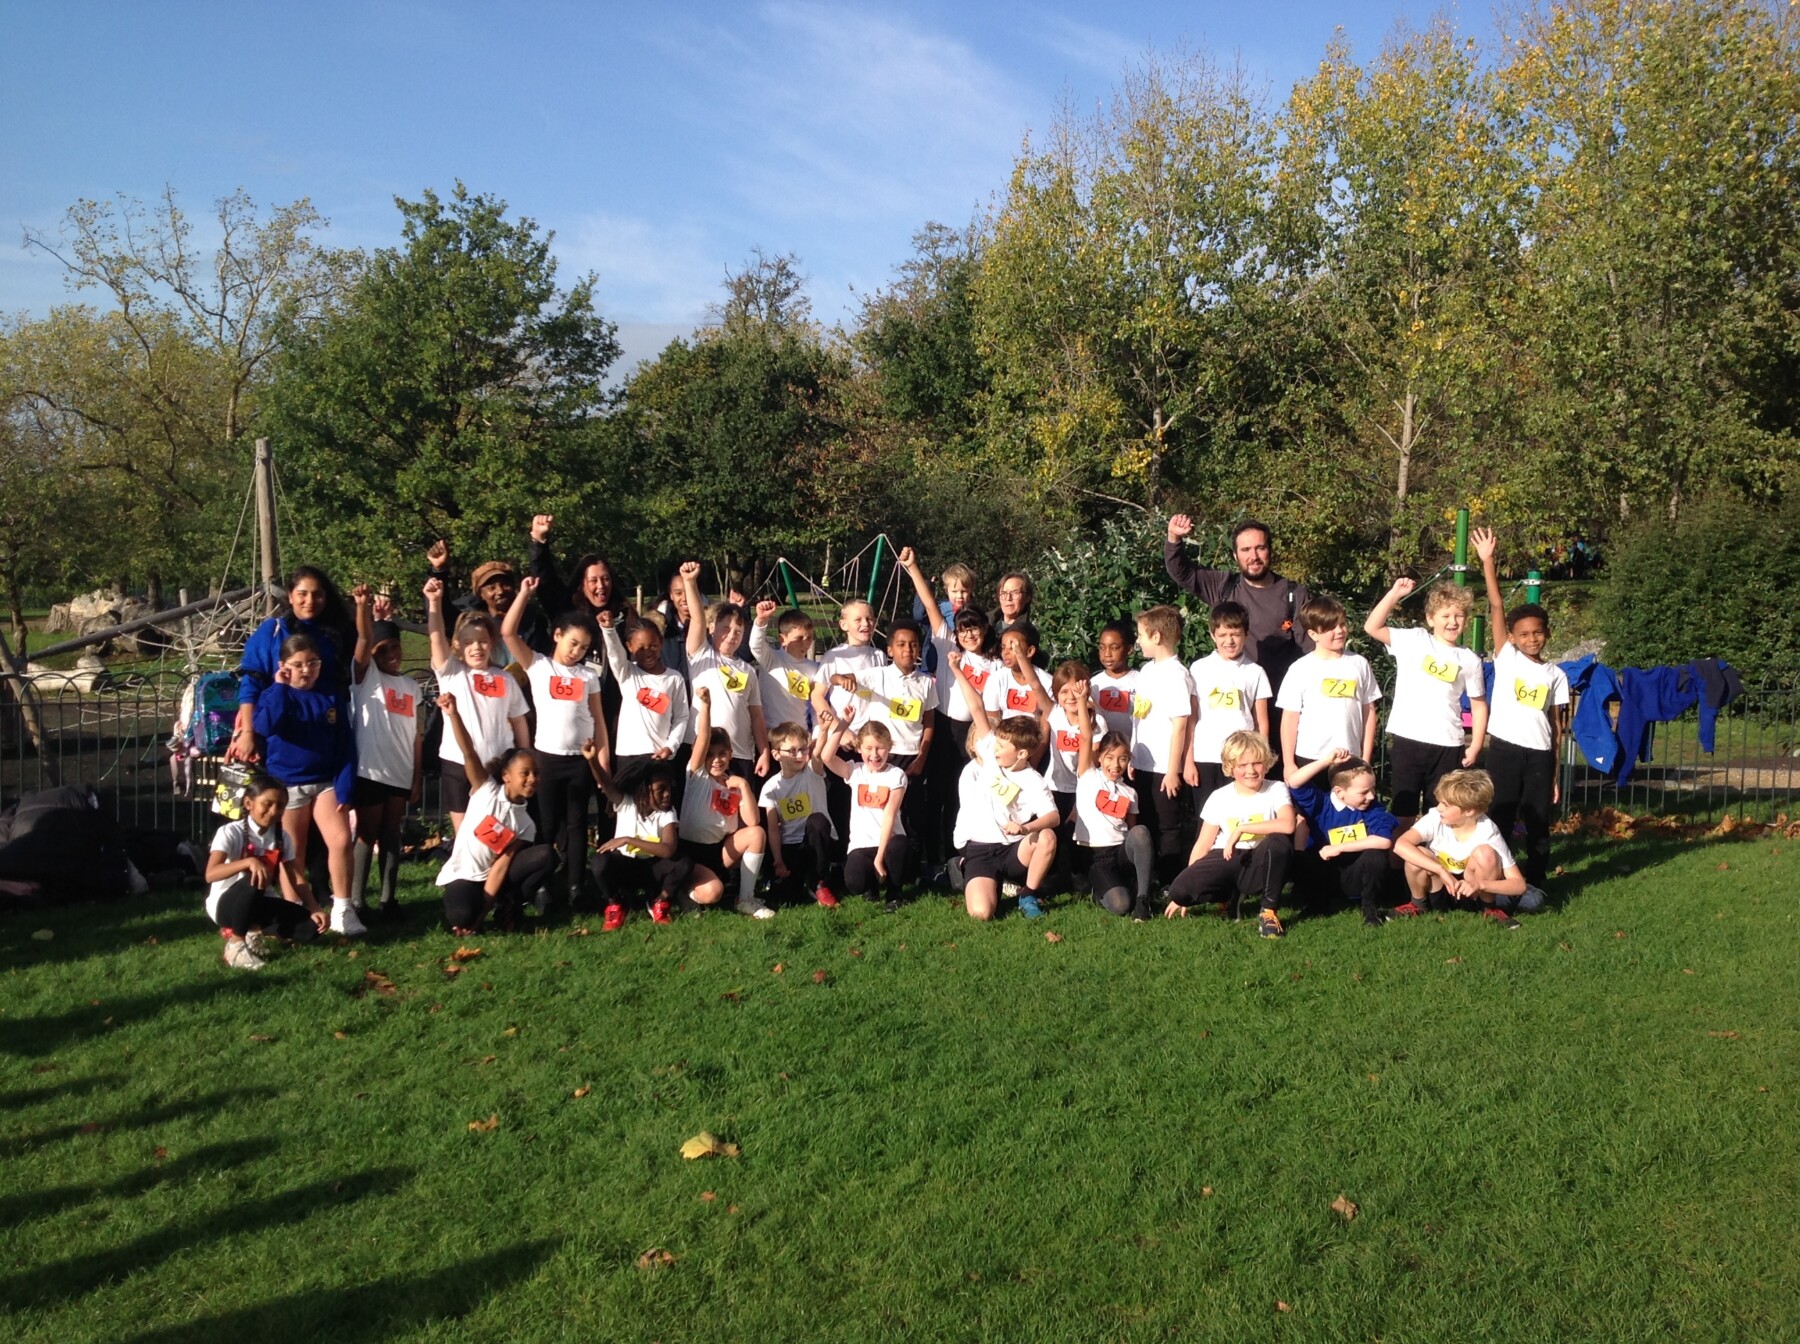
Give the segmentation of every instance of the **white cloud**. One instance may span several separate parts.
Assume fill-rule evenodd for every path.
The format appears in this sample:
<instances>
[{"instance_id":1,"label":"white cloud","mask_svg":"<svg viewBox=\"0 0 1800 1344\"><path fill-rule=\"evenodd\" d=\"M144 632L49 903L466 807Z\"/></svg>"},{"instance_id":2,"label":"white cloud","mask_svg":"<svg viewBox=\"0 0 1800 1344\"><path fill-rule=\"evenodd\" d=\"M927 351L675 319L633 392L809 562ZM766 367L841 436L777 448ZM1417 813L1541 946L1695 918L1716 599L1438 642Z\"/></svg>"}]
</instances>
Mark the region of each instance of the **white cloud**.
<instances>
[{"instance_id":1,"label":"white cloud","mask_svg":"<svg viewBox=\"0 0 1800 1344\"><path fill-rule=\"evenodd\" d=\"M606 315L624 324L673 324L690 328L702 320L708 306L718 299L727 268L725 256L704 230L690 223L652 220L598 211L581 219L571 235L559 233L556 248L564 279L591 270L598 275L597 298Z\"/></svg>"},{"instance_id":2,"label":"white cloud","mask_svg":"<svg viewBox=\"0 0 1800 1344\"><path fill-rule=\"evenodd\" d=\"M1150 44L1136 42L1110 31L1058 15L1040 14L1028 34L1044 47L1110 80L1115 80L1142 64Z\"/></svg>"}]
</instances>

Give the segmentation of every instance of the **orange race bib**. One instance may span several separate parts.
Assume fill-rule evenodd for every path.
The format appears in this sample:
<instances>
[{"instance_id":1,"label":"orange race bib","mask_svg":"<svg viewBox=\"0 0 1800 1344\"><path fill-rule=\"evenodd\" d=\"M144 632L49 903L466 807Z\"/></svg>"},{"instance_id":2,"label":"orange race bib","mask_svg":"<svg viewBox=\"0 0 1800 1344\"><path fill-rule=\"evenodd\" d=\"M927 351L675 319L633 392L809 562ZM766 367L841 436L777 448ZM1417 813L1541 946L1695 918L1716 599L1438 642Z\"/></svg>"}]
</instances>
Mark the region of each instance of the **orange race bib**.
<instances>
[{"instance_id":1,"label":"orange race bib","mask_svg":"<svg viewBox=\"0 0 1800 1344\"><path fill-rule=\"evenodd\" d=\"M516 837L517 833L503 824L495 817L491 815L482 819L473 831L473 837L497 856L503 853Z\"/></svg>"},{"instance_id":2,"label":"orange race bib","mask_svg":"<svg viewBox=\"0 0 1800 1344\"><path fill-rule=\"evenodd\" d=\"M581 678L566 678L552 674L549 683L550 697L554 700L568 702L577 702L583 699L583 689L584 683Z\"/></svg>"},{"instance_id":3,"label":"orange race bib","mask_svg":"<svg viewBox=\"0 0 1800 1344\"><path fill-rule=\"evenodd\" d=\"M1109 687L1100 689L1098 696L1098 706L1103 712L1128 713L1132 708L1132 698L1130 692L1117 688Z\"/></svg>"},{"instance_id":4,"label":"orange race bib","mask_svg":"<svg viewBox=\"0 0 1800 1344\"><path fill-rule=\"evenodd\" d=\"M414 717L414 695L398 692L391 688L383 687L384 707L391 714L407 717Z\"/></svg>"},{"instance_id":5,"label":"orange race bib","mask_svg":"<svg viewBox=\"0 0 1800 1344\"><path fill-rule=\"evenodd\" d=\"M1102 791L1096 795L1095 802L1096 808L1101 814L1117 820L1123 820L1129 816L1132 802L1122 793L1113 793Z\"/></svg>"},{"instance_id":6,"label":"orange race bib","mask_svg":"<svg viewBox=\"0 0 1800 1344\"><path fill-rule=\"evenodd\" d=\"M472 677L473 688L478 695L489 698L505 698L506 673L490 674L474 673Z\"/></svg>"},{"instance_id":7,"label":"orange race bib","mask_svg":"<svg viewBox=\"0 0 1800 1344\"><path fill-rule=\"evenodd\" d=\"M670 698L667 694L646 686L639 688L636 694L637 702L652 713L659 716L668 712L671 702Z\"/></svg>"},{"instance_id":8,"label":"orange race bib","mask_svg":"<svg viewBox=\"0 0 1800 1344\"><path fill-rule=\"evenodd\" d=\"M891 793L889 786L877 786L860 784L857 793L857 803L860 807L879 809L887 806Z\"/></svg>"},{"instance_id":9,"label":"orange race bib","mask_svg":"<svg viewBox=\"0 0 1800 1344\"><path fill-rule=\"evenodd\" d=\"M720 816L729 817L737 815L738 809L737 793L733 790L718 790L714 789L711 796L711 810Z\"/></svg>"},{"instance_id":10,"label":"orange race bib","mask_svg":"<svg viewBox=\"0 0 1800 1344\"><path fill-rule=\"evenodd\" d=\"M990 675L990 670L985 670L978 673L966 670L966 676L971 685L979 692L984 690Z\"/></svg>"},{"instance_id":11,"label":"orange race bib","mask_svg":"<svg viewBox=\"0 0 1800 1344\"><path fill-rule=\"evenodd\" d=\"M259 860L273 873L279 869L282 861L279 850L272 850L262 849L253 842L246 842L244 857Z\"/></svg>"},{"instance_id":12,"label":"orange race bib","mask_svg":"<svg viewBox=\"0 0 1800 1344\"><path fill-rule=\"evenodd\" d=\"M1062 752L1078 752L1080 747L1080 736L1078 732L1066 732L1059 730L1056 734L1055 743L1056 749Z\"/></svg>"},{"instance_id":13,"label":"orange race bib","mask_svg":"<svg viewBox=\"0 0 1800 1344\"><path fill-rule=\"evenodd\" d=\"M1036 697L1030 688L1022 688L1015 686L1008 688L1005 701L1006 709L1013 711L1029 711L1033 709L1036 703Z\"/></svg>"}]
</instances>

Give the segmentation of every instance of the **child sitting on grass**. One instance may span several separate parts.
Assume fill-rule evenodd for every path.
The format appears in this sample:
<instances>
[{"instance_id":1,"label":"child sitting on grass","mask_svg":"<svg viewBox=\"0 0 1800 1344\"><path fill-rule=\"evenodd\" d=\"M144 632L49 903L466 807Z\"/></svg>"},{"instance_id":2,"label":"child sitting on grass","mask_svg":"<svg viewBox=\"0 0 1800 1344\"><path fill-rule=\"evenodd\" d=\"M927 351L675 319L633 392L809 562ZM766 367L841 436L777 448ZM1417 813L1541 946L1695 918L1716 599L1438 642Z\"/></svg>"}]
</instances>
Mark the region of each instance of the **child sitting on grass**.
<instances>
[{"instance_id":1,"label":"child sitting on grass","mask_svg":"<svg viewBox=\"0 0 1800 1344\"><path fill-rule=\"evenodd\" d=\"M961 692L971 710L970 761L959 778L959 806L955 839L958 850L966 910L973 918L985 921L995 917L1002 883L1022 884L1018 912L1028 919L1043 916L1039 890L1054 864L1059 815L1045 779L1030 763L1042 745L1042 727L1035 717L1012 716L992 725L979 696L964 674L960 654L952 654Z\"/></svg>"},{"instance_id":2,"label":"child sitting on grass","mask_svg":"<svg viewBox=\"0 0 1800 1344\"><path fill-rule=\"evenodd\" d=\"M696 688L695 742L690 754L678 825L679 852L693 864L691 897L697 905L713 905L722 898L727 876L736 868L739 888L735 906L740 913L759 919L772 918L774 909L757 897L755 889L764 864L766 844L751 786L743 776L732 773L732 746L726 732L710 727L710 690L703 685Z\"/></svg>"},{"instance_id":3,"label":"child sitting on grass","mask_svg":"<svg viewBox=\"0 0 1800 1344\"><path fill-rule=\"evenodd\" d=\"M513 930L520 925L525 899L536 897L550 879L557 862L556 853L548 844L532 844L537 829L528 807L538 788L537 758L529 748L514 746L488 766L482 765L454 694L446 693L438 697L447 735L455 736L469 789L469 802L454 839L450 858L440 871L435 883L443 889L444 920L453 934L466 937L476 933L491 910L500 929Z\"/></svg>"},{"instance_id":4,"label":"child sitting on grass","mask_svg":"<svg viewBox=\"0 0 1800 1344\"><path fill-rule=\"evenodd\" d=\"M1094 902L1111 913L1143 922L1151 916L1149 897L1156 859L1148 830L1137 820L1137 793L1126 780L1131 750L1128 740L1116 732L1106 733L1096 745L1093 741L1091 715L1083 714L1080 768L1074 803L1075 815L1074 844L1085 853Z\"/></svg>"},{"instance_id":5,"label":"child sitting on grass","mask_svg":"<svg viewBox=\"0 0 1800 1344\"><path fill-rule=\"evenodd\" d=\"M639 766L615 779L600 761L597 749L590 745L583 751L596 783L615 811L615 837L599 845L590 861L590 872L603 907L603 932L618 931L626 921L625 896L655 894L647 910L654 923L671 924L675 900L691 886L692 862L680 854L671 767L662 761Z\"/></svg>"},{"instance_id":6,"label":"child sitting on grass","mask_svg":"<svg viewBox=\"0 0 1800 1344\"><path fill-rule=\"evenodd\" d=\"M291 841L280 825L287 798L286 787L264 775L251 775L243 790L243 817L221 827L213 837L204 876L211 886L204 906L224 938L223 959L227 966L246 971L262 970L271 947L264 932L273 929L281 938L310 943L328 928L328 915L318 906L304 875L295 864ZM271 883L281 895L271 894Z\"/></svg>"},{"instance_id":7,"label":"child sitting on grass","mask_svg":"<svg viewBox=\"0 0 1800 1344\"><path fill-rule=\"evenodd\" d=\"M1329 757L1308 762L1285 780L1303 824L1296 887L1307 891L1320 908L1330 912L1347 899L1357 901L1365 924L1375 926L1388 922L1380 900L1390 869L1389 858L1398 824L1376 797L1376 778L1371 765L1339 749Z\"/></svg>"},{"instance_id":8,"label":"child sitting on grass","mask_svg":"<svg viewBox=\"0 0 1800 1344\"><path fill-rule=\"evenodd\" d=\"M1285 936L1276 910L1292 854L1297 817L1286 785L1266 778L1274 754L1261 734L1238 732L1227 738L1221 749L1222 761L1233 782L1214 792L1200 808L1201 828L1187 867L1169 887L1165 917L1185 916L1189 908L1203 901L1235 901L1240 895L1255 892L1260 896L1259 935L1265 939Z\"/></svg>"},{"instance_id":9,"label":"child sitting on grass","mask_svg":"<svg viewBox=\"0 0 1800 1344\"><path fill-rule=\"evenodd\" d=\"M765 816L774 892L780 899L791 899L809 892L820 906L834 909L839 903L832 889L833 847L837 839L828 813L823 756L826 742L836 740L828 724L813 734L796 720L777 724L770 732L771 747L779 770L763 785L758 803Z\"/></svg>"},{"instance_id":10,"label":"child sitting on grass","mask_svg":"<svg viewBox=\"0 0 1800 1344\"><path fill-rule=\"evenodd\" d=\"M1528 885L1498 829L1486 814L1495 793L1492 779L1485 770L1466 769L1449 772L1439 781L1435 794L1436 804L1396 839L1394 848L1405 864L1405 875L1413 899L1397 908L1395 914L1411 916L1459 907L1476 910L1511 930L1520 926L1513 912L1532 912L1542 907L1544 892Z\"/></svg>"}]
</instances>

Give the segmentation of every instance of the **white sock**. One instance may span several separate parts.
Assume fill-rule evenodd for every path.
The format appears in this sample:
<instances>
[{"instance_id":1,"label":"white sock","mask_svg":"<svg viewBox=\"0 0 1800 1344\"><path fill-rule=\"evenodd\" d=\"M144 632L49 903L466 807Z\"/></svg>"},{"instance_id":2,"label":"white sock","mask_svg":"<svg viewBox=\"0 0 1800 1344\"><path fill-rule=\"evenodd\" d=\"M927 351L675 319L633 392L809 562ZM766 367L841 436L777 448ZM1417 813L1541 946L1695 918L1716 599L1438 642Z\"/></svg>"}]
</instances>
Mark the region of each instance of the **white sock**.
<instances>
[{"instance_id":1,"label":"white sock","mask_svg":"<svg viewBox=\"0 0 1800 1344\"><path fill-rule=\"evenodd\" d=\"M350 904L349 898L335 895L331 898L334 909L344 908L348 908Z\"/></svg>"},{"instance_id":2,"label":"white sock","mask_svg":"<svg viewBox=\"0 0 1800 1344\"><path fill-rule=\"evenodd\" d=\"M754 897L756 885L767 855L763 852L749 852L740 858L740 888L739 903L747 903Z\"/></svg>"}]
</instances>

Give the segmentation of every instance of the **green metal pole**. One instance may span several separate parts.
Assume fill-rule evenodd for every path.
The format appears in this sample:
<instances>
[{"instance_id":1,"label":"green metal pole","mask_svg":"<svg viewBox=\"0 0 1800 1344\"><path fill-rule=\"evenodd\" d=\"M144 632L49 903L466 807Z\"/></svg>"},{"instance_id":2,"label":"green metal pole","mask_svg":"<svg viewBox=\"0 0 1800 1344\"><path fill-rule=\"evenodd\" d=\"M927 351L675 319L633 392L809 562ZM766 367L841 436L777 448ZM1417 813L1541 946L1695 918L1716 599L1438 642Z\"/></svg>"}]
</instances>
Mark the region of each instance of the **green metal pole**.
<instances>
[{"instance_id":1,"label":"green metal pole","mask_svg":"<svg viewBox=\"0 0 1800 1344\"><path fill-rule=\"evenodd\" d=\"M799 607L789 567L786 561L782 559L778 563L783 583L789 599L790 607Z\"/></svg>"},{"instance_id":2,"label":"green metal pole","mask_svg":"<svg viewBox=\"0 0 1800 1344\"><path fill-rule=\"evenodd\" d=\"M878 536L872 564L871 576L867 593L867 602L873 608L876 593L879 579L879 572L886 541L885 534Z\"/></svg>"},{"instance_id":3,"label":"green metal pole","mask_svg":"<svg viewBox=\"0 0 1800 1344\"><path fill-rule=\"evenodd\" d=\"M1454 580L1458 587L1468 587L1469 523L1469 510L1465 507L1457 510L1454 551ZM1464 637L1468 645L1479 651L1481 644L1481 632L1480 617L1475 617L1471 621Z\"/></svg>"},{"instance_id":4,"label":"green metal pole","mask_svg":"<svg viewBox=\"0 0 1800 1344\"><path fill-rule=\"evenodd\" d=\"M1536 569L1530 569L1527 574L1525 584L1526 599L1529 604L1540 604L1542 596L1542 573Z\"/></svg>"}]
</instances>

